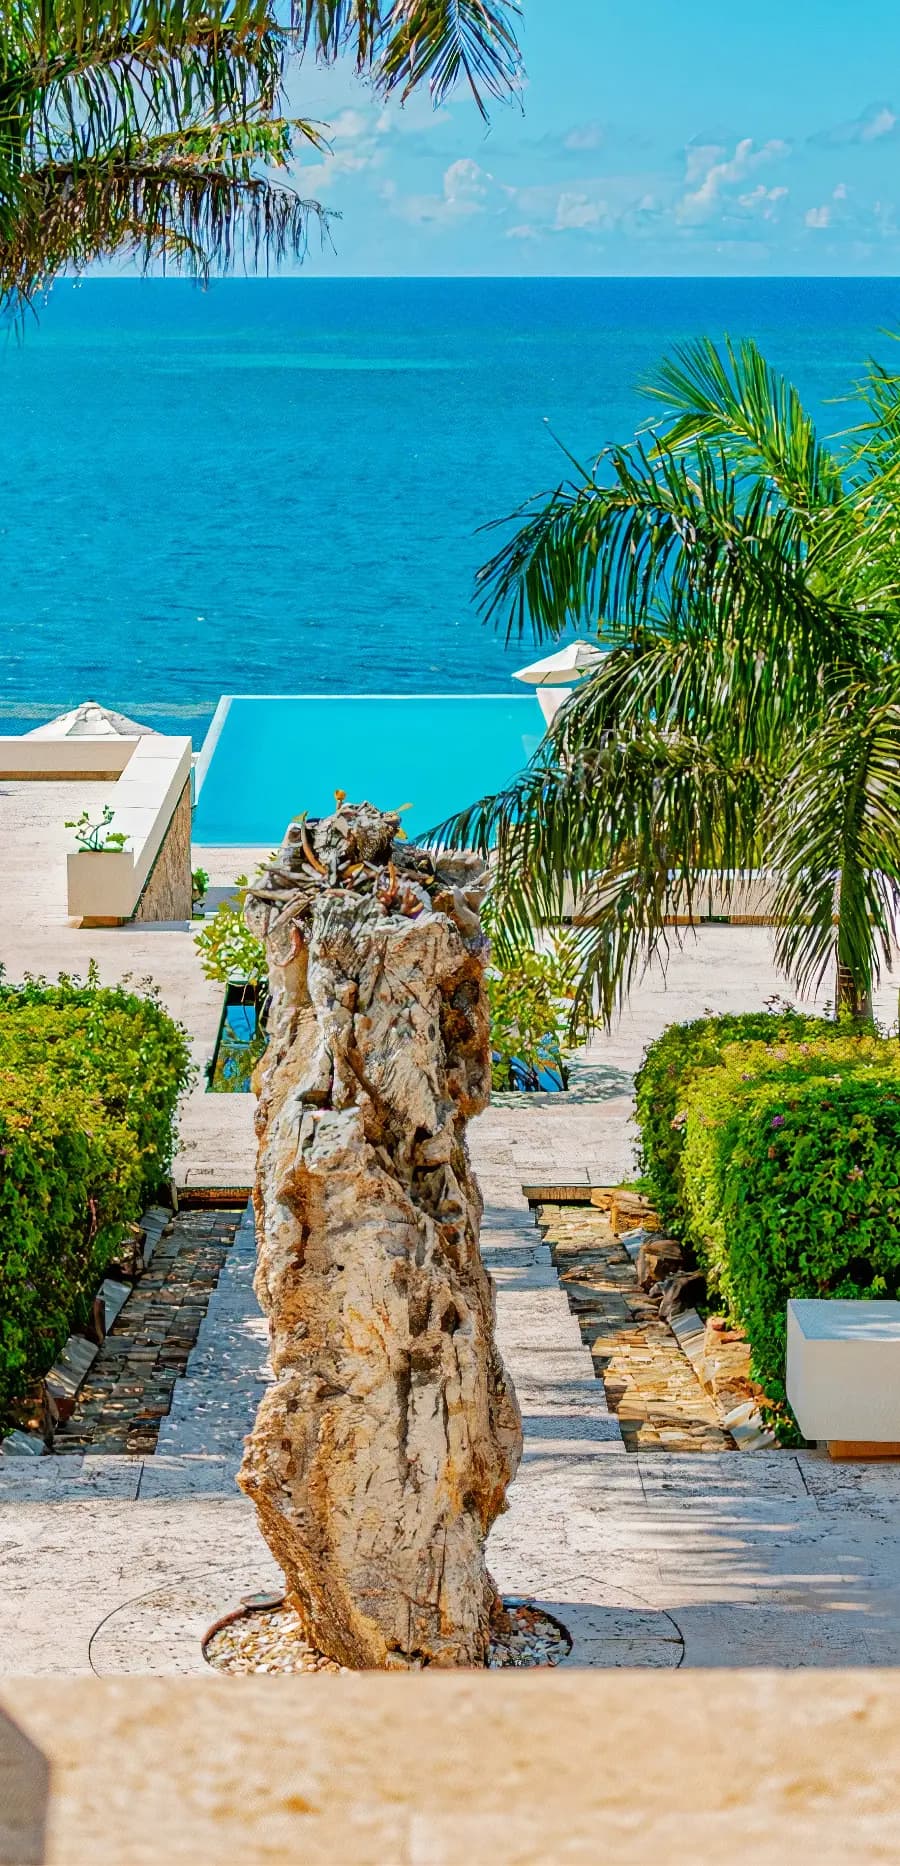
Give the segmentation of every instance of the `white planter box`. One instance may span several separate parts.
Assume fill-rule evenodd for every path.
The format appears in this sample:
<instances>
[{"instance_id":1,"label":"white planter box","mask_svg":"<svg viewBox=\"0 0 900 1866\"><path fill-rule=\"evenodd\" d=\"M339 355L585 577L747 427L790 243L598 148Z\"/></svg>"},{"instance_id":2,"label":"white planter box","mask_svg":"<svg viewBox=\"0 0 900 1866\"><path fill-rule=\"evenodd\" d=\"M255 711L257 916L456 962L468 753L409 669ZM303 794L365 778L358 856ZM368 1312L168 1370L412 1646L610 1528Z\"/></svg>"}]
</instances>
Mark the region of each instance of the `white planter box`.
<instances>
[{"instance_id":1,"label":"white planter box","mask_svg":"<svg viewBox=\"0 0 900 1866\"><path fill-rule=\"evenodd\" d=\"M125 850L97 852L78 850L67 857L68 915L100 922L130 919L152 868L175 809L191 774L191 742L188 738L148 735L128 742L131 753L116 784L90 801L90 812L94 821L106 802L114 810L109 829L126 834L129 843Z\"/></svg>"},{"instance_id":2,"label":"white planter box","mask_svg":"<svg viewBox=\"0 0 900 1866\"><path fill-rule=\"evenodd\" d=\"M787 1395L805 1438L841 1445L900 1445L900 1301L794 1300L787 1305Z\"/></svg>"}]
</instances>

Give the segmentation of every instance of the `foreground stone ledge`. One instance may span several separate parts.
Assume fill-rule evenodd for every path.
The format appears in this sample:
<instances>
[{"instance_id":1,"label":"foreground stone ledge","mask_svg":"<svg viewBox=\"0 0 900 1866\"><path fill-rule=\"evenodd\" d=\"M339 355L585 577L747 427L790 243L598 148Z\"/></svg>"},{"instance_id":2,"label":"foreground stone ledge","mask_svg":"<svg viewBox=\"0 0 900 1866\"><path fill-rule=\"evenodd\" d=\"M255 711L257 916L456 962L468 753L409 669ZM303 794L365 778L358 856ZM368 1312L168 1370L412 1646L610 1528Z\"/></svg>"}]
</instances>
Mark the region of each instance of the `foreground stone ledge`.
<instances>
[{"instance_id":1,"label":"foreground stone ledge","mask_svg":"<svg viewBox=\"0 0 900 1866\"><path fill-rule=\"evenodd\" d=\"M680 1674L676 1677L624 1671L611 1675L404 1675L262 1680L23 1680L0 1691L0 1861L76 1866L155 1866L162 1860L222 1866L294 1859L313 1866L547 1866L547 1862L743 1862L779 1866L787 1859L852 1862L895 1860L900 1852L900 1815L894 1765L900 1746L900 1692L896 1672Z\"/></svg>"}]
</instances>

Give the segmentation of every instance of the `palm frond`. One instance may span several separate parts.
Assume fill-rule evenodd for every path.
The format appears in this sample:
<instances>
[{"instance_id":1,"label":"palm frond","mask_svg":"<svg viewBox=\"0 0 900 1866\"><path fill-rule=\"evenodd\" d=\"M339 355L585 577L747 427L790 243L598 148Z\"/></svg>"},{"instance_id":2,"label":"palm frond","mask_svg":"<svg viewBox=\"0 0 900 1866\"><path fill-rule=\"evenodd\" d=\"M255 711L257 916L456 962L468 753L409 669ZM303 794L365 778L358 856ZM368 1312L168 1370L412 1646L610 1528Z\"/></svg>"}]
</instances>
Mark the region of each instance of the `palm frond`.
<instances>
[{"instance_id":1,"label":"palm frond","mask_svg":"<svg viewBox=\"0 0 900 1866\"><path fill-rule=\"evenodd\" d=\"M27 299L65 265L79 269L104 254L128 252L146 264L155 258L177 257L203 277L213 260L226 265L238 254L249 264L304 250L312 223L325 224L321 207L268 179L225 166L201 166L195 158L181 160L168 148L161 155L150 145L141 159L73 169L56 163L27 177L18 219L19 238L0 244L0 297Z\"/></svg>"},{"instance_id":2,"label":"palm frond","mask_svg":"<svg viewBox=\"0 0 900 1866\"><path fill-rule=\"evenodd\" d=\"M732 465L741 471L765 475L782 498L799 513L842 502L844 488L838 461L820 439L795 387L765 360L752 339L735 346L727 338L721 348L708 339L699 339L682 346L662 362L644 392L664 404L664 431L661 444L669 451L693 447L699 442L727 450Z\"/></svg>"},{"instance_id":3,"label":"palm frond","mask_svg":"<svg viewBox=\"0 0 900 1866\"><path fill-rule=\"evenodd\" d=\"M509 0L497 5L496 0L396 0L384 23L382 44L376 71L377 82L389 93L399 89L404 100L426 80L436 104L461 80L466 83L483 120L487 119L486 98L505 98L516 92L521 76L521 56L512 23L520 9Z\"/></svg>"},{"instance_id":4,"label":"palm frond","mask_svg":"<svg viewBox=\"0 0 900 1866\"><path fill-rule=\"evenodd\" d=\"M535 925L553 924L577 911L582 975L577 1012L588 1002L608 1018L645 962L674 938L669 922L690 913L699 890L711 871L724 871L726 894L736 874L760 862L759 825L767 781L764 766L736 757L732 741L677 728L665 704L679 688L684 656L676 644L652 643L648 653L650 670L639 701L634 674L638 658L628 650L615 650L595 676L566 703L531 764L504 792L481 800L431 832L435 841L474 846L490 857L492 866L492 915L500 943L514 949Z\"/></svg>"},{"instance_id":5,"label":"palm frond","mask_svg":"<svg viewBox=\"0 0 900 1866\"><path fill-rule=\"evenodd\" d=\"M378 89L408 93L426 82L436 102L459 80L467 82L483 114L486 96L501 96L518 81L518 52L511 22L517 8L491 0L292 0L281 11L273 0L0 0L0 306L25 302L60 265L81 266L104 251L135 250L145 263L160 252L182 258L193 267L226 266L239 254L272 259L305 252L309 226L328 219L318 204L301 200L267 172L286 166L298 142L326 146L324 127L304 117L287 117L281 109L288 59L306 50L328 64L350 48Z\"/></svg>"},{"instance_id":6,"label":"palm frond","mask_svg":"<svg viewBox=\"0 0 900 1866\"><path fill-rule=\"evenodd\" d=\"M776 957L804 991L816 990L839 961L853 978L860 998L870 993L883 965L890 967L900 907L900 665L882 670L882 694L851 685L799 750L786 775L772 821L769 859L778 876Z\"/></svg>"}]
</instances>

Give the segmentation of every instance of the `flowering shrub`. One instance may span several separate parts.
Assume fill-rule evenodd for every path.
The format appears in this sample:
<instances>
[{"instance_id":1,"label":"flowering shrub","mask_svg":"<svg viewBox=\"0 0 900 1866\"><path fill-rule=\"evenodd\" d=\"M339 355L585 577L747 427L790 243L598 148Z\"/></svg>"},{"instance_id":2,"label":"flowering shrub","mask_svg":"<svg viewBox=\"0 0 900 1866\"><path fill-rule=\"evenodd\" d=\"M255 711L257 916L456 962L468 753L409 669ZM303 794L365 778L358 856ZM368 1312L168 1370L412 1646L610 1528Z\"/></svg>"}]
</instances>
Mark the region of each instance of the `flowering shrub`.
<instances>
[{"instance_id":1,"label":"flowering shrub","mask_svg":"<svg viewBox=\"0 0 900 1866\"><path fill-rule=\"evenodd\" d=\"M679 1170L682 1227L726 1313L745 1329L751 1344L754 1375L775 1404L785 1400L786 1306L789 1298L896 1298L900 1292L900 1046L894 1041L832 1030L828 1039L772 1046L759 1043L725 1047L719 1067L697 1072L684 1092L684 1128Z\"/></svg>"},{"instance_id":2,"label":"flowering shrub","mask_svg":"<svg viewBox=\"0 0 900 1866\"><path fill-rule=\"evenodd\" d=\"M166 1015L153 992L100 987L93 969L85 982L65 977L54 984L36 978L14 987L0 977L0 1417L32 1378L47 1370L72 1328L83 1322L93 1291L125 1223L138 1217L147 1194L153 1194L170 1167L177 1101L191 1073L186 1033Z\"/></svg>"},{"instance_id":3,"label":"flowering shrub","mask_svg":"<svg viewBox=\"0 0 900 1866\"><path fill-rule=\"evenodd\" d=\"M838 1025L786 1009L708 1017L670 1026L647 1048L636 1078L636 1116L640 1134L641 1161L648 1194L665 1223L677 1231L682 1213L680 1170L686 1118L684 1108L686 1091L698 1072L719 1066L726 1045L737 1042L781 1043L816 1038L827 1042L841 1035Z\"/></svg>"}]
</instances>

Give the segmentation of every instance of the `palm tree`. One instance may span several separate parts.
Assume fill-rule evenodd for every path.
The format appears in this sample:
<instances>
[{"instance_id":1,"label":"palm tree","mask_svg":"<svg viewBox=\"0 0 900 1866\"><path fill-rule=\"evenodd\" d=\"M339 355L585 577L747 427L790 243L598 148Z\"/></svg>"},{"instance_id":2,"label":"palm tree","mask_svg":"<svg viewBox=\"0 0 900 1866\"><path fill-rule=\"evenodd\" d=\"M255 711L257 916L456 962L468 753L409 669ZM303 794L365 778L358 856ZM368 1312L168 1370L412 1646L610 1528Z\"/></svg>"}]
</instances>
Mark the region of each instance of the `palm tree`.
<instances>
[{"instance_id":1,"label":"palm tree","mask_svg":"<svg viewBox=\"0 0 900 1866\"><path fill-rule=\"evenodd\" d=\"M311 224L326 220L318 203L301 199L287 175L294 151L327 144L322 125L284 114L285 74L295 52L328 64L347 52L380 93L406 96L426 82L436 102L459 80L467 82L483 114L486 96L507 94L517 83L520 61L511 21L518 8L501 0L296 0L288 10L273 0L0 0L0 308L27 304L64 267L79 270L102 254L128 251L146 266L162 257L205 273L210 267L304 253Z\"/></svg>"},{"instance_id":2,"label":"palm tree","mask_svg":"<svg viewBox=\"0 0 900 1866\"><path fill-rule=\"evenodd\" d=\"M818 987L833 967L836 1011L866 1015L882 964L889 965L900 912L900 380L871 364L861 391L868 407L864 426L837 448L822 442L795 389L768 366L754 345L699 342L676 351L649 388L662 408L661 423L626 447L609 447L595 464L514 515L520 525L479 574L484 609L514 632L556 637L571 624L590 627L608 651L596 673L564 704L535 759L500 795L482 799L444 828L449 839L495 849L495 907L508 945L562 916L575 893L581 917L582 991L608 1017L649 957L666 951L672 915L688 913L706 874L720 870L729 897L742 870L765 867L775 877L776 958L801 991Z\"/></svg>"}]
</instances>

